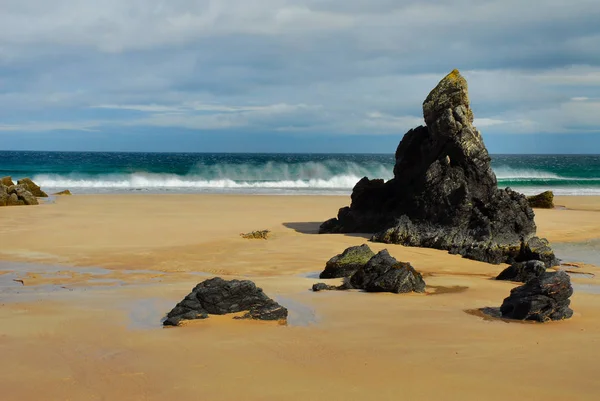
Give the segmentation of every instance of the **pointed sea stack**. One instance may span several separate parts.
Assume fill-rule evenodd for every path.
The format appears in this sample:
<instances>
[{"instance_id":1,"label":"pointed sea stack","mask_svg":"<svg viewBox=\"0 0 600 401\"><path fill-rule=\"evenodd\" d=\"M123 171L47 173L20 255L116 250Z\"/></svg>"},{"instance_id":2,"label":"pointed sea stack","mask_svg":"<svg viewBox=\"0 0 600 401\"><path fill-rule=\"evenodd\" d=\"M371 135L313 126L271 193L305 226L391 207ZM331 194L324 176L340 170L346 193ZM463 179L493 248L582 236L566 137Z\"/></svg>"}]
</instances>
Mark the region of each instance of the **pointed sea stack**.
<instances>
[{"instance_id":1,"label":"pointed sea stack","mask_svg":"<svg viewBox=\"0 0 600 401\"><path fill-rule=\"evenodd\" d=\"M455 69L437 85L422 104L425 124L407 132L395 152L394 177L390 181L362 179L354 187L351 206L339 210L338 217L321 224L320 233L378 232L372 237L373 241L447 250L472 259L493 263L511 263L535 259L541 260L548 266L559 264L545 240L535 237L536 229L533 212L525 196L510 189L498 189L496 176L492 170L489 155L479 132L473 125L473 113L470 107L466 80Z\"/></svg>"}]
</instances>

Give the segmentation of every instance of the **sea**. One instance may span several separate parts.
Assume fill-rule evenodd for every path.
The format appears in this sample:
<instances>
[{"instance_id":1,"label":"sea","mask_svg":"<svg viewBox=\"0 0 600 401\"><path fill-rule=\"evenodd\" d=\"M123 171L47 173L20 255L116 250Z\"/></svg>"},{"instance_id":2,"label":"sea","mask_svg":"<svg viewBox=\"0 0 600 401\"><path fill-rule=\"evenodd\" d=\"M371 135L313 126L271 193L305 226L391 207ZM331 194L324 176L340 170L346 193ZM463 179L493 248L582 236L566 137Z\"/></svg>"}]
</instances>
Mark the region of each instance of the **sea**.
<instances>
[{"instance_id":1,"label":"sea","mask_svg":"<svg viewBox=\"0 0 600 401\"><path fill-rule=\"evenodd\" d=\"M389 179L393 177L394 156L390 154L273 154L207 153L132 153L0 151L0 177L11 176L15 179L30 177L48 192L68 189L75 194L132 193L207 193L309 195L348 195L357 181L364 177ZM501 188L508 187L528 195L551 189L557 195L600 195L600 155L491 155L493 168Z\"/></svg>"}]
</instances>

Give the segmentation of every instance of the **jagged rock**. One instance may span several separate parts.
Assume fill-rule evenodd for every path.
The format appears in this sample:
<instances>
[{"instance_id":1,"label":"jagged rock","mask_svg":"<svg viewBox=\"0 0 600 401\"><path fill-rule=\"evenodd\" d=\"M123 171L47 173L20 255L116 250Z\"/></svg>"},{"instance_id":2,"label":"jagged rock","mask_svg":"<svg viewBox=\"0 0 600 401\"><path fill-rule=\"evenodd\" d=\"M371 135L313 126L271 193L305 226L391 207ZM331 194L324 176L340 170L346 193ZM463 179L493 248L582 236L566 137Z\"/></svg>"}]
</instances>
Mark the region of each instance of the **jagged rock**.
<instances>
[{"instance_id":1,"label":"jagged rock","mask_svg":"<svg viewBox=\"0 0 600 401\"><path fill-rule=\"evenodd\" d=\"M54 194L54 195L61 196L69 196L73 194L68 189L66 190L55 193Z\"/></svg>"},{"instance_id":2,"label":"jagged rock","mask_svg":"<svg viewBox=\"0 0 600 401\"><path fill-rule=\"evenodd\" d=\"M10 176L8 176L0 178L0 184L2 184L7 187L9 187L15 185Z\"/></svg>"},{"instance_id":3,"label":"jagged rock","mask_svg":"<svg viewBox=\"0 0 600 401\"><path fill-rule=\"evenodd\" d=\"M163 325L168 326L177 326L182 320L203 319L208 318L209 314L221 315L245 311L249 312L239 318L247 319L268 320L285 320L288 313L287 309L280 305L263 293L262 289L257 287L251 280L233 280L227 281L217 277L200 283L180 302L168 313Z\"/></svg>"},{"instance_id":4,"label":"jagged rock","mask_svg":"<svg viewBox=\"0 0 600 401\"><path fill-rule=\"evenodd\" d=\"M24 178L20 180L18 180L18 185L24 185L34 196L39 197L48 197L48 196L45 192L41 190L41 188L30 179L28 178Z\"/></svg>"},{"instance_id":5,"label":"jagged rock","mask_svg":"<svg viewBox=\"0 0 600 401\"><path fill-rule=\"evenodd\" d=\"M552 191L546 191L536 195L527 197L528 204L533 208L541 208L554 209L554 195Z\"/></svg>"},{"instance_id":6,"label":"jagged rock","mask_svg":"<svg viewBox=\"0 0 600 401\"><path fill-rule=\"evenodd\" d=\"M367 264L356 272L350 279L350 284L355 288L363 289L368 292L391 292L396 293L421 292L425 292L425 283L422 277L409 263L399 262L394 258L384 249L372 258L371 258Z\"/></svg>"},{"instance_id":7,"label":"jagged rock","mask_svg":"<svg viewBox=\"0 0 600 401\"><path fill-rule=\"evenodd\" d=\"M426 125L408 131L398 146L395 156L394 178L386 182L362 178L353 189L351 206L339 210L337 218L329 220L320 227L320 233L376 232L372 241L442 249L473 259L494 263L534 260L539 253L548 267L559 263L545 241L535 238L534 214L525 196L509 189L498 189L496 177L492 170L489 156L480 134L473 125L473 114L470 108L466 80L455 69L442 80L428 96L422 106Z\"/></svg>"},{"instance_id":8,"label":"jagged rock","mask_svg":"<svg viewBox=\"0 0 600 401\"><path fill-rule=\"evenodd\" d=\"M408 263L398 261L389 255L388 251L384 249L374 256L362 267L353 275L340 286L332 286L322 283L313 284L313 291L334 290L361 289L367 292L390 292L394 293L425 292L425 283L421 275Z\"/></svg>"},{"instance_id":9,"label":"jagged rock","mask_svg":"<svg viewBox=\"0 0 600 401\"><path fill-rule=\"evenodd\" d=\"M546 272L546 266L541 260L529 260L531 261L514 263L499 274L496 278L496 280L502 280L520 282L525 283L535 278L540 276Z\"/></svg>"},{"instance_id":10,"label":"jagged rock","mask_svg":"<svg viewBox=\"0 0 600 401\"><path fill-rule=\"evenodd\" d=\"M360 246L349 247L341 254L335 256L328 261L324 270L319 277L324 279L345 277L349 277L355 273L358 269L362 267L375 255L369 247L368 245L364 244Z\"/></svg>"},{"instance_id":11,"label":"jagged rock","mask_svg":"<svg viewBox=\"0 0 600 401\"><path fill-rule=\"evenodd\" d=\"M525 284L512 290L510 296L505 299L500 309L503 317L512 319L525 320L530 320L542 322L553 320L557 320L568 319L573 315L573 311L569 308L570 302L569 298L573 293L573 291L568 274L562 271L557 272L545 273L529 281Z\"/></svg>"},{"instance_id":12,"label":"jagged rock","mask_svg":"<svg viewBox=\"0 0 600 401\"><path fill-rule=\"evenodd\" d=\"M13 185L9 187L5 186L4 184L0 184L0 206L9 206L32 205L37 205L38 203L37 198L30 193L25 186L21 185Z\"/></svg>"}]
</instances>

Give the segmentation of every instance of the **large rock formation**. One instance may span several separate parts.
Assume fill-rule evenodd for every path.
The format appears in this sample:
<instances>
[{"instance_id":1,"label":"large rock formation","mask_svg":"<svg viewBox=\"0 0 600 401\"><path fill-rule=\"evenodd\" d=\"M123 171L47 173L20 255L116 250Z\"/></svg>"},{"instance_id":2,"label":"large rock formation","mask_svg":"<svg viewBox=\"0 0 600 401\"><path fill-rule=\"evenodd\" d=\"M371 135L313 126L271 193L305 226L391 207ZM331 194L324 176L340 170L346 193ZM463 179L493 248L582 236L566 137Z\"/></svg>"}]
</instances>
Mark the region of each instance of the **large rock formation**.
<instances>
[{"instance_id":1,"label":"large rock formation","mask_svg":"<svg viewBox=\"0 0 600 401\"><path fill-rule=\"evenodd\" d=\"M549 266L558 264L546 241L535 238L534 214L523 195L508 189L498 189L496 177L492 170L489 156L480 134L473 125L473 114L470 108L466 80L455 69L441 81L425 100L423 110L426 125L408 131L398 146L395 156L394 178L388 181L363 179L356 184L351 197L351 206L340 209L338 217L321 224L320 233L378 232L371 240L382 242L442 249L474 259L494 263L522 261L539 258Z\"/></svg>"},{"instance_id":2,"label":"large rock formation","mask_svg":"<svg viewBox=\"0 0 600 401\"><path fill-rule=\"evenodd\" d=\"M394 293L425 292L425 283L422 277L409 263L396 261L396 259L389 255L388 251L384 249L374 256L362 267L340 286L336 287L321 283L313 284L313 291L334 290L361 289L367 292L390 292Z\"/></svg>"},{"instance_id":3,"label":"large rock formation","mask_svg":"<svg viewBox=\"0 0 600 401\"><path fill-rule=\"evenodd\" d=\"M568 274L562 271L557 272L545 273L540 276L529 281L524 285L511 290L510 296L505 299L500 309L503 317L512 319L525 320L532 320L542 322L553 320L560 320L569 318L573 315L573 311L569 308L570 302L569 298L573 293L573 291Z\"/></svg>"},{"instance_id":4,"label":"large rock formation","mask_svg":"<svg viewBox=\"0 0 600 401\"><path fill-rule=\"evenodd\" d=\"M335 278L348 277L352 276L355 272L361 268L375 255L367 244L348 248L341 254L335 256L327 262L324 270L319 277L324 279Z\"/></svg>"},{"instance_id":5,"label":"large rock formation","mask_svg":"<svg viewBox=\"0 0 600 401\"><path fill-rule=\"evenodd\" d=\"M0 206L9 206L32 205L37 205L38 203L37 199L25 186L21 185L17 185L7 186L1 183L0 184Z\"/></svg>"},{"instance_id":6,"label":"large rock formation","mask_svg":"<svg viewBox=\"0 0 600 401\"><path fill-rule=\"evenodd\" d=\"M210 314L220 315L248 311L240 318L245 319L270 320L286 320L288 313L287 309L280 305L269 297L250 280L233 280L227 281L217 277L200 283L180 302L169 312L163 326L177 326L182 320L205 319Z\"/></svg>"}]
</instances>

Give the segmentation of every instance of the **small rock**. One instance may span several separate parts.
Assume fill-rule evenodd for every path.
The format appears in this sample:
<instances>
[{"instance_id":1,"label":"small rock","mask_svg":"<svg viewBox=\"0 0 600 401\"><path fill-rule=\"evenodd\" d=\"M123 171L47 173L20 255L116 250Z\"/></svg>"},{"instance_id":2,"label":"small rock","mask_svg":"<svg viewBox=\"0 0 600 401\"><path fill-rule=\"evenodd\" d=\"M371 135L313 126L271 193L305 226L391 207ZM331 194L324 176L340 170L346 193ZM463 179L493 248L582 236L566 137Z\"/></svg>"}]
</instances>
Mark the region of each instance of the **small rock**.
<instances>
[{"instance_id":1,"label":"small rock","mask_svg":"<svg viewBox=\"0 0 600 401\"><path fill-rule=\"evenodd\" d=\"M268 239L270 236L270 231L268 230L262 230L258 231L253 231L249 233L241 233L240 236L246 239Z\"/></svg>"},{"instance_id":2,"label":"small rock","mask_svg":"<svg viewBox=\"0 0 600 401\"><path fill-rule=\"evenodd\" d=\"M530 320L542 322L546 322L552 320L561 320L571 318L574 312L569 308L570 302L569 298L573 293L573 289L570 282L570 278L567 273L561 271L557 272L548 272L527 282L527 283L511 290L510 296L505 299L500 309L503 318L507 318L521 320Z\"/></svg>"},{"instance_id":3,"label":"small rock","mask_svg":"<svg viewBox=\"0 0 600 401\"><path fill-rule=\"evenodd\" d=\"M536 195L527 197L527 201L529 205L533 208L542 208L553 209L554 207L553 198L554 200L554 195L552 191L546 191Z\"/></svg>"},{"instance_id":4,"label":"small rock","mask_svg":"<svg viewBox=\"0 0 600 401\"><path fill-rule=\"evenodd\" d=\"M54 195L61 196L69 196L73 194L67 189L68 190L61 191L54 194Z\"/></svg>"},{"instance_id":5,"label":"small rock","mask_svg":"<svg viewBox=\"0 0 600 401\"><path fill-rule=\"evenodd\" d=\"M349 247L342 253L333 257L327 262L324 270L319 277L325 279L345 277L349 277L362 267L375 255L368 245L364 244L360 246Z\"/></svg>"},{"instance_id":6,"label":"small rock","mask_svg":"<svg viewBox=\"0 0 600 401\"><path fill-rule=\"evenodd\" d=\"M536 260L530 260L530 261L514 263L503 271L497 276L496 280L502 280L520 282L526 283L532 279L539 277L546 272L546 265L542 261Z\"/></svg>"},{"instance_id":7,"label":"small rock","mask_svg":"<svg viewBox=\"0 0 600 401\"><path fill-rule=\"evenodd\" d=\"M323 283L317 283L312 286L312 291L316 292L320 291L331 290L336 290L339 288L336 286L334 286Z\"/></svg>"}]
</instances>

